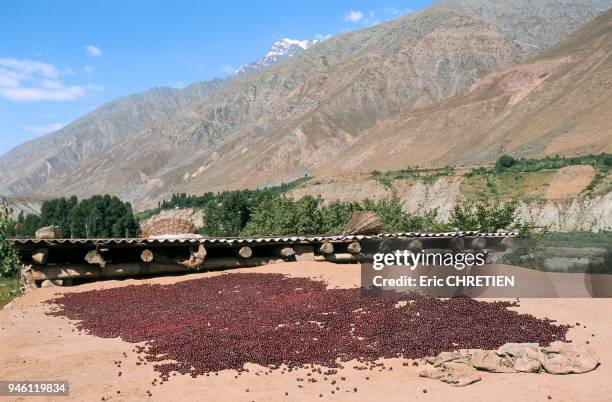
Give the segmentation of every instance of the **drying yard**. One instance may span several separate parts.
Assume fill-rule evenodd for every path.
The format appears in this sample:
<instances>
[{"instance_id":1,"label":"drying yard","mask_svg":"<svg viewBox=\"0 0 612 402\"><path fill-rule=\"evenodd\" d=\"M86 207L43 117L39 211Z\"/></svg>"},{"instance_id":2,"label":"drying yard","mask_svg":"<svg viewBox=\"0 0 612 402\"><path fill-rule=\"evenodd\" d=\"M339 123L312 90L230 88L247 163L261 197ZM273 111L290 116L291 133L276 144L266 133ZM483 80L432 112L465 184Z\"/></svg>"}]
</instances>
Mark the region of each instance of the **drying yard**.
<instances>
[{"instance_id":1,"label":"drying yard","mask_svg":"<svg viewBox=\"0 0 612 402\"><path fill-rule=\"evenodd\" d=\"M70 380L70 400L230 400L243 401L371 400L379 397L388 400L456 400L549 400L606 400L612 391L609 379L612 374L612 299L523 299L516 306L512 300L496 303L465 299L400 301L393 298L365 298L359 294L360 273L357 265L298 261L173 277L100 281L71 287L42 287L19 298L0 313L0 380ZM466 347L494 348L507 341L544 343L559 339L590 344L600 356L601 366L590 373L571 375L482 373L482 381L460 388L419 376L423 357L447 349Z\"/></svg>"}]
</instances>

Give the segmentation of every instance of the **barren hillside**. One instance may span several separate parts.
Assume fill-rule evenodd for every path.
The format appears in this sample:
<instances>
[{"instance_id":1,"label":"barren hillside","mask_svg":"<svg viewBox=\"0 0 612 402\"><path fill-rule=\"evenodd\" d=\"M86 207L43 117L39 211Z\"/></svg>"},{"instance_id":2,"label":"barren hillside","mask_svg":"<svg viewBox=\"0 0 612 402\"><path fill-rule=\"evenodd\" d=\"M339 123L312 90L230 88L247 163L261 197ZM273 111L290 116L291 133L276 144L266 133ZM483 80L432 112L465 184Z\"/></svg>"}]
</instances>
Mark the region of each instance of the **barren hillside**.
<instances>
[{"instance_id":1,"label":"barren hillside","mask_svg":"<svg viewBox=\"0 0 612 402\"><path fill-rule=\"evenodd\" d=\"M365 133L335 160L318 170L321 174L352 170L395 169L411 165L473 164L494 161L502 152L518 156L571 155L612 151L612 10L600 16L570 37L537 57L519 65L487 75L472 86L468 93L419 109L399 113Z\"/></svg>"},{"instance_id":2,"label":"barren hillside","mask_svg":"<svg viewBox=\"0 0 612 402\"><path fill-rule=\"evenodd\" d=\"M20 145L0 157L0 194L21 194L35 192L51 178L69 171L92 155L98 154L141 127L215 91L223 85L223 80L213 80L209 82L197 83L183 89L163 88L154 88L145 92L120 98L103 105L54 133L39 137Z\"/></svg>"}]
</instances>

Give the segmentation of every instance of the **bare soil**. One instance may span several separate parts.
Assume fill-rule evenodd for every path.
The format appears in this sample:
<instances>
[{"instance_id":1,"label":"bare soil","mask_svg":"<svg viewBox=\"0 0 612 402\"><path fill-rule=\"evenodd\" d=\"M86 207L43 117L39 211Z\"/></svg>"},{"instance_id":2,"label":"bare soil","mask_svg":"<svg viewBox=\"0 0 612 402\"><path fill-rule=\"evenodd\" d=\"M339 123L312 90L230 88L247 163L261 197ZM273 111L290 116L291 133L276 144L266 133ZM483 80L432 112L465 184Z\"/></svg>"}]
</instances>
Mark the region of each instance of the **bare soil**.
<instances>
[{"instance_id":1,"label":"bare soil","mask_svg":"<svg viewBox=\"0 0 612 402\"><path fill-rule=\"evenodd\" d=\"M546 195L546 199L558 199L574 197L578 195L582 191L591 183L594 178L596 173L594 168L592 166L584 165L576 165L574 166L568 166L559 170L554 177L548 188Z\"/></svg>"},{"instance_id":2,"label":"bare soil","mask_svg":"<svg viewBox=\"0 0 612 402\"><path fill-rule=\"evenodd\" d=\"M517 310L542 318L547 317L572 326L567 338L579 342L589 341L601 357L602 365L593 372L578 375L558 376L547 374L498 374L482 373L482 381L463 388L456 388L440 382L418 377L419 367L405 366L403 359L384 359L385 370L355 370L350 361L334 377L337 384L331 385L332 377L314 382L297 382L298 377L306 378L310 370L302 369L282 374L279 369L265 374L266 368L250 365L250 372L239 375L234 371L227 370L208 377L173 376L163 385L150 384L158 375L151 365L136 365L137 355L133 351L134 345L118 339L105 339L79 333L68 319L46 315L47 306L42 303L62 292L72 292L148 283L164 284L222 274L223 271L175 277L100 282L67 288L45 288L34 291L16 300L0 313L0 380L70 380L70 395L56 400L104 400L129 401L147 399L165 401L181 400L284 401L335 400L339 401L404 400L514 400L558 400L569 401L580 400L605 401L612 393L612 313L612 299L522 299ZM358 286L360 281L359 265L337 265L329 263L288 263L231 271L281 273L292 276L326 280L330 287L348 288ZM36 396L35 401L55 399ZM121 369L116 366L115 361L121 361Z\"/></svg>"}]
</instances>

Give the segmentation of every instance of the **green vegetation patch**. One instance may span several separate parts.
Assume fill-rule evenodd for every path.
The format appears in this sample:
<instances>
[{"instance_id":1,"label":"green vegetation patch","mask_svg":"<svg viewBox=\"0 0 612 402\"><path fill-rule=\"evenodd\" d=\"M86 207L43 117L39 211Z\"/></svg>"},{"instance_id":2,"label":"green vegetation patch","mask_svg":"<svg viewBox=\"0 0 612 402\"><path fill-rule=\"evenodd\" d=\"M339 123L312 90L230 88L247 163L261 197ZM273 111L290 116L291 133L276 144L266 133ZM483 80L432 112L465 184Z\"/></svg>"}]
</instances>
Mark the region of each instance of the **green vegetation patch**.
<instances>
[{"instance_id":1,"label":"green vegetation patch","mask_svg":"<svg viewBox=\"0 0 612 402\"><path fill-rule=\"evenodd\" d=\"M532 231L526 231L524 235L516 239L514 246L503 258L504 262L515 265L546 271L556 270L546 264L548 259L562 258L590 258L588 264L576 264L563 270L567 272L601 273L612 274L612 232L606 231L597 233L589 232L548 232L537 234ZM607 250L607 254L598 256L601 258L592 259L594 251L601 253L597 249Z\"/></svg>"},{"instance_id":2,"label":"green vegetation patch","mask_svg":"<svg viewBox=\"0 0 612 402\"><path fill-rule=\"evenodd\" d=\"M612 154L603 153L596 155L592 154L573 157L548 156L544 158L524 158L516 159L508 155L502 155L496 162L494 168L477 167L464 174L465 179L462 188L462 193L470 200L486 197L530 199L544 198L546 189L555 173L560 169L568 166L581 165L592 165L596 172L594 179L583 191L588 195L602 194L612 190L612 184L609 177L612 170Z\"/></svg>"},{"instance_id":3,"label":"green vegetation patch","mask_svg":"<svg viewBox=\"0 0 612 402\"><path fill-rule=\"evenodd\" d=\"M493 173L486 175L474 175L466 176L461 185L461 191L467 200L476 200L484 198L515 199L527 200L532 199L544 198L547 187L556 173L556 170L544 170L533 172L509 172Z\"/></svg>"},{"instance_id":4,"label":"green vegetation patch","mask_svg":"<svg viewBox=\"0 0 612 402\"><path fill-rule=\"evenodd\" d=\"M423 168L416 166L414 167L409 167L397 170L382 172L377 170L371 171L371 177L375 178L384 186L388 188L393 188L393 180L406 180L408 179L428 184L435 182L438 178L455 175L455 167L451 166L447 166L439 168Z\"/></svg>"},{"instance_id":5,"label":"green vegetation patch","mask_svg":"<svg viewBox=\"0 0 612 402\"><path fill-rule=\"evenodd\" d=\"M258 205L250 209L250 215L247 223L240 234L245 236L268 235L289 235L340 234L354 212L359 211L374 211L382 221L384 231L391 232L446 229L448 225L440 223L437 218L437 211L433 210L422 216L411 215L403 211L399 200L392 198L378 201L366 200L362 202L335 202L325 205L320 197L305 196L298 200L294 200L284 197L270 197L265 199Z\"/></svg>"},{"instance_id":6,"label":"green vegetation patch","mask_svg":"<svg viewBox=\"0 0 612 402\"><path fill-rule=\"evenodd\" d=\"M560 248L565 247L582 248L580 247L597 248L603 248L607 249L609 253L612 253L612 231L603 231L598 233L588 232L549 232L544 235L542 241L546 247L555 247Z\"/></svg>"},{"instance_id":7,"label":"green vegetation patch","mask_svg":"<svg viewBox=\"0 0 612 402\"><path fill-rule=\"evenodd\" d=\"M19 282L18 278L14 277L0 277L0 309L3 307L19 295Z\"/></svg>"},{"instance_id":8,"label":"green vegetation patch","mask_svg":"<svg viewBox=\"0 0 612 402\"><path fill-rule=\"evenodd\" d=\"M201 195L195 195L184 193L172 193L170 200L163 200L159 202L156 208L150 209L136 214L136 220L139 222L159 213L163 210L167 210L177 208L184 208L205 209L211 204L217 204L227 197L232 197L232 194L239 193L248 198L255 199L265 195L279 195L300 187L310 180L310 177L306 176L287 183L282 183L277 186L273 186L260 189L224 191L219 193L207 192Z\"/></svg>"},{"instance_id":9,"label":"green vegetation patch","mask_svg":"<svg viewBox=\"0 0 612 402\"><path fill-rule=\"evenodd\" d=\"M9 218L12 211L9 207L5 199L0 199L0 277L6 277L14 275L17 271L17 256L11 245L10 241L8 239L10 229L13 225Z\"/></svg>"},{"instance_id":10,"label":"green vegetation patch","mask_svg":"<svg viewBox=\"0 0 612 402\"><path fill-rule=\"evenodd\" d=\"M608 171L612 166L612 154L604 153L599 154L591 154L573 157L549 156L542 158L524 158L516 159L509 155L502 155L496 162L494 168L476 168L465 174L466 176L504 172L534 172L549 169L560 169L564 167L575 165L590 165L596 168Z\"/></svg>"}]
</instances>

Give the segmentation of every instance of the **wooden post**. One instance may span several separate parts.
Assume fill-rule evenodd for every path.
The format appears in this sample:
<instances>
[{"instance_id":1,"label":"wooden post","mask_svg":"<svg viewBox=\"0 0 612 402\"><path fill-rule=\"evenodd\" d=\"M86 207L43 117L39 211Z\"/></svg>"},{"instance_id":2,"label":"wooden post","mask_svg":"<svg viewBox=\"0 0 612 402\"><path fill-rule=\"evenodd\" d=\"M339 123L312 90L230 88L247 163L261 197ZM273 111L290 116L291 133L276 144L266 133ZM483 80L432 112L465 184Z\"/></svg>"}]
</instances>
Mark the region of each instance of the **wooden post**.
<instances>
[{"instance_id":1,"label":"wooden post","mask_svg":"<svg viewBox=\"0 0 612 402\"><path fill-rule=\"evenodd\" d=\"M502 249L504 251L512 247L514 243L514 239L510 237L506 237L501 240L500 245Z\"/></svg>"},{"instance_id":2,"label":"wooden post","mask_svg":"<svg viewBox=\"0 0 612 402\"><path fill-rule=\"evenodd\" d=\"M450 248L455 252L461 252L463 251L465 247L465 243L463 238L459 237L454 237L449 240L449 242Z\"/></svg>"},{"instance_id":3,"label":"wooden post","mask_svg":"<svg viewBox=\"0 0 612 402\"><path fill-rule=\"evenodd\" d=\"M486 246L486 239L481 237L476 237L472 240L471 244L472 248L476 251L480 251L484 249Z\"/></svg>"},{"instance_id":4,"label":"wooden post","mask_svg":"<svg viewBox=\"0 0 612 402\"><path fill-rule=\"evenodd\" d=\"M177 263L167 264L162 264L157 262L147 263L108 263L104 269L100 269L87 264L66 264L56 265L52 267L33 267L31 272L32 274L32 280L48 280L74 278L106 278L135 276L149 274L163 274L177 272L188 272L191 268L185 265ZM234 257L227 258L216 258L206 260L203 264L203 269L222 269L246 267L263 265L285 261L279 258L255 257L245 259Z\"/></svg>"},{"instance_id":5,"label":"wooden post","mask_svg":"<svg viewBox=\"0 0 612 402\"><path fill-rule=\"evenodd\" d=\"M334 248L333 244L329 242L325 242L320 245L319 250L321 254L331 254L334 252Z\"/></svg>"},{"instance_id":6,"label":"wooden post","mask_svg":"<svg viewBox=\"0 0 612 402\"><path fill-rule=\"evenodd\" d=\"M32 260L35 264L39 265L43 265L47 263L49 250L45 248L41 248L43 249L38 249L33 252L32 255Z\"/></svg>"},{"instance_id":7,"label":"wooden post","mask_svg":"<svg viewBox=\"0 0 612 402\"><path fill-rule=\"evenodd\" d=\"M423 250L423 246L422 241L421 241L417 239L413 239L410 243L409 242L408 249L414 253L417 253Z\"/></svg>"},{"instance_id":8,"label":"wooden post","mask_svg":"<svg viewBox=\"0 0 612 402\"><path fill-rule=\"evenodd\" d=\"M242 258L249 258L251 257L253 253L251 247L247 246L244 246L236 250L237 255Z\"/></svg>"},{"instance_id":9,"label":"wooden post","mask_svg":"<svg viewBox=\"0 0 612 402\"><path fill-rule=\"evenodd\" d=\"M297 245L294 247L295 251L295 257L298 262L305 261L314 261L315 259L314 251L314 247L309 245Z\"/></svg>"},{"instance_id":10,"label":"wooden post","mask_svg":"<svg viewBox=\"0 0 612 402\"><path fill-rule=\"evenodd\" d=\"M390 253L392 250L392 241L389 239L383 239L378 245L378 251L381 253Z\"/></svg>"},{"instance_id":11,"label":"wooden post","mask_svg":"<svg viewBox=\"0 0 612 402\"><path fill-rule=\"evenodd\" d=\"M151 250L147 249L145 249L141 252L140 257L141 261L148 263L152 262L154 258L154 254Z\"/></svg>"},{"instance_id":12,"label":"wooden post","mask_svg":"<svg viewBox=\"0 0 612 402\"><path fill-rule=\"evenodd\" d=\"M292 247L286 246L288 247L281 247L277 249L276 250L276 254L281 257L286 259L287 258L293 257L295 254L295 249Z\"/></svg>"},{"instance_id":13,"label":"wooden post","mask_svg":"<svg viewBox=\"0 0 612 402\"><path fill-rule=\"evenodd\" d=\"M103 268L105 267L106 263L106 262L100 253L96 250L91 250L89 251L88 251L85 257L85 261L89 263L89 264L98 265Z\"/></svg>"},{"instance_id":14,"label":"wooden post","mask_svg":"<svg viewBox=\"0 0 612 402\"><path fill-rule=\"evenodd\" d=\"M368 257L361 254L339 253L333 253L331 254L323 255L319 255L315 256L315 261L319 261L323 262L324 261L336 263L352 263L361 262L368 259Z\"/></svg>"},{"instance_id":15,"label":"wooden post","mask_svg":"<svg viewBox=\"0 0 612 402\"><path fill-rule=\"evenodd\" d=\"M197 252L194 254L196 258L203 260L204 260L205 256L206 258L207 252L203 244L199 244Z\"/></svg>"},{"instance_id":16,"label":"wooden post","mask_svg":"<svg viewBox=\"0 0 612 402\"><path fill-rule=\"evenodd\" d=\"M192 251L189 257L189 259L178 263L192 269L198 269L202 267L204 263L205 258L207 254L207 252L203 244L199 244L197 251Z\"/></svg>"},{"instance_id":17,"label":"wooden post","mask_svg":"<svg viewBox=\"0 0 612 402\"><path fill-rule=\"evenodd\" d=\"M352 242L347 246L347 250L352 254L357 254L361 252L361 246L359 242Z\"/></svg>"}]
</instances>

